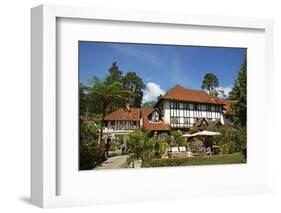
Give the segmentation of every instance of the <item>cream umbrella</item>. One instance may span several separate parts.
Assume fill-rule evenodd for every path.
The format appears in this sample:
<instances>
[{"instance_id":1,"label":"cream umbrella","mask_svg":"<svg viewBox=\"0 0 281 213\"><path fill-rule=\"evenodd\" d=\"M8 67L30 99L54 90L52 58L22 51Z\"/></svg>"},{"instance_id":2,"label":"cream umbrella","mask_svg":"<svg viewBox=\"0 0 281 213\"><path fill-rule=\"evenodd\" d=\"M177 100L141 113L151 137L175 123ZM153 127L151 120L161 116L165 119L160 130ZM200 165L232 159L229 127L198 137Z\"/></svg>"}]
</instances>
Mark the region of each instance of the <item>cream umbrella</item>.
<instances>
[{"instance_id":1,"label":"cream umbrella","mask_svg":"<svg viewBox=\"0 0 281 213\"><path fill-rule=\"evenodd\" d=\"M192 137L192 134L189 134L187 133L181 136L182 137Z\"/></svg>"},{"instance_id":2,"label":"cream umbrella","mask_svg":"<svg viewBox=\"0 0 281 213\"><path fill-rule=\"evenodd\" d=\"M220 133L219 132L205 131L206 130L195 133L188 137L202 136L213 136L220 135Z\"/></svg>"}]
</instances>

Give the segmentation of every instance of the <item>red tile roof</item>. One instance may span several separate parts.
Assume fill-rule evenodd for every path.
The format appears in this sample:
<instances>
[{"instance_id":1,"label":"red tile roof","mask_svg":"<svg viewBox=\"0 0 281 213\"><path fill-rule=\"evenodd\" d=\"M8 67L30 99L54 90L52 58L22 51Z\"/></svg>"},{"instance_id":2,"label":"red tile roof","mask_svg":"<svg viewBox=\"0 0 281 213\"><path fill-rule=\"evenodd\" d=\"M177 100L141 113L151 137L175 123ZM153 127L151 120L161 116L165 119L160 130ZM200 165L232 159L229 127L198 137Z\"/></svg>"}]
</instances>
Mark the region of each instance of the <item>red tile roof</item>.
<instances>
[{"instance_id":1,"label":"red tile roof","mask_svg":"<svg viewBox=\"0 0 281 213\"><path fill-rule=\"evenodd\" d=\"M105 120L107 121L114 120L118 120L123 121L127 120L136 121L140 120L141 116L141 110L138 108L130 108L128 111L128 109L124 107L125 108L120 108L114 111L106 116L105 115Z\"/></svg>"},{"instance_id":2,"label":"red tile roof","mask_svg":"<svg viewBox=\"0 0 281 213\"><path fill-rule=\"evenodd\" d=\"M187 89L179 85L177 85L174 87L165 93L166 94L161 97L160 100L163 99L169 100L182 101L198 103L206 103L211 104L224 105L224 103L221 99L214 96L212 96L203 91L190 89Z\"/></svg>"},{"instance_id":3,"label":"red tile roof","mask_svg":"<svg viewBox=\"0 0 281 213\"><path fill-rule=\"evenodd\" d=\"M153 122L149 120L149 115L156 109L152 108L142 108L141 111L142 116L143 120L143 130L163 131L167 131L171 130L171 129L170 125L164 122L161 118L159 122Z\"/></svg>"},{"instance_id":4,"label":"red tile roof","mask_svg":"<svg viewBox=\"0 0 281 213\"><path fill-rule=\"evenodd\" d=\"M142 117L143 121L143 130L165 131L171 130L171 129L170 125L165 123L162 118L159 122L153 122L149 120L149 116L153 111L158 109L150 108L132 108L129 110L126 108L120 108L115 111L109 114L105 117L105 120L108 121L112 120L119 121L129 120L134 121L139 121Z\"/></svg>"}]
</instances>

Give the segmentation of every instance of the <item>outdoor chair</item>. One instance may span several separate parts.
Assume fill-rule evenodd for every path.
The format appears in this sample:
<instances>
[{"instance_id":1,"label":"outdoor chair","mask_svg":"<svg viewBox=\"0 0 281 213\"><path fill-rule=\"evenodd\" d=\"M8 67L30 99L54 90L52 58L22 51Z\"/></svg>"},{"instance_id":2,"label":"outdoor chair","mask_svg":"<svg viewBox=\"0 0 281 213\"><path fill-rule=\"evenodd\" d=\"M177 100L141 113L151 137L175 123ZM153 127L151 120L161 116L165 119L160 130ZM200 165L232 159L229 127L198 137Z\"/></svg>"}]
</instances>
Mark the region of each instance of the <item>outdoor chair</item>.
<instances>
[{"instance_id":1,"label":"outdoor chair","mask_svg":"<svg viewBox=\"0 0 281 213\"><path fill-rule=\"evenodd\" d=\"M186 152L186 147L179 147L179 151L182 152Z\"/></svg>"},{"instance_id":2,"label":"outdoor chair","mask_svg":"<svg viewBox=\"0 0 281 213\"><path fill-rule=\"evenodd\" d=\"M184 147L179 147L179 149L180 153L184 153L184 157L186 157L186 147L182 146Z\"/></svg>"},{"instance_id":3,"label":"outdoor chair","mask_svg":"<svg viewBox=\"0 0 281 213\"><path fill-rule=\"evenodd\" d=\"M172 158L179 153L179 151L178 147L171 147L170 150L171 156Z\"/></svg>"}]
</instances>

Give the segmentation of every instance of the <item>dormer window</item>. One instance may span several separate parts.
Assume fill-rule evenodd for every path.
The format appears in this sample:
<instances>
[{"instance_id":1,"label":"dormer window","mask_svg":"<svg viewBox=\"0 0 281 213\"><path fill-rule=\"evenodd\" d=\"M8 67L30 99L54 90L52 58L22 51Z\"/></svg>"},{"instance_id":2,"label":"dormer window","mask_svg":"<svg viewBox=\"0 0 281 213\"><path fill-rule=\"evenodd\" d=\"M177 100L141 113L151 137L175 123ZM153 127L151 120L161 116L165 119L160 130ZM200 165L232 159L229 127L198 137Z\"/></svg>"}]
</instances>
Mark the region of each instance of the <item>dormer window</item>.
<instances>
[{"instance_id":1,"label":"dormer window","mask_svg":"<svg viewBox=\"0 0 281 213\"><path fill-rule=\"evenodd\" d=\"M160 118L160 116L158 112L157 111L153 111L151 115L151 121L154 122L159 122Z\"/></svg>"}]
</instances>

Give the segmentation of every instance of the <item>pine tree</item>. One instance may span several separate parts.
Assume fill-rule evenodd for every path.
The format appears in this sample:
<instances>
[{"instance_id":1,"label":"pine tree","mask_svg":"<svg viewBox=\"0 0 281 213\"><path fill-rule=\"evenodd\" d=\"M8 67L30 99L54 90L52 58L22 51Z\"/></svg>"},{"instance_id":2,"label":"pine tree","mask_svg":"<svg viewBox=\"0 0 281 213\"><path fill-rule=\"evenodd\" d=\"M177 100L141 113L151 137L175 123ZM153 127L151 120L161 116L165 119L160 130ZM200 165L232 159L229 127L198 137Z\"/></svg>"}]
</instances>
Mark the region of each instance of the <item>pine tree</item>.
<instances>
[{"instance_id":1,"label":"pine tree","mask_svg":"<svg viewBox=\"0 0 281 213\"><path fill-rule=\"evenodd\" d=\"M131 107L137 107L137 108L141 107L143 95L143 89L145 89L145 85L143 82L142 78L138 76L135 72L128 72L123 78L123 82L124 88L131 91L132 93L132 94L128 96L128 101Z\"/></svg>"},{"instance_id":2,"label":"pine tree","mask_svg":"<svg viewBox=\"0 0 281 213\"><path fill-rule=\"evenodd\" d=\"M218 79L217 78L215 74L211 73L206 73L208 74L205 74L202 84L201 89L204 90L206 89L210 95L214 96L218 96L218 93L216 89L219 85Z\"/></svg>"},{"instance_id":3,"label":"pine tree","mask_svg":"<svg viewBox=\"0 0 281 213\"><path fill-rule=\"evenodd\" d=\"M116 61L112 63L112 65L108 71L109 71L109 75L108 75L106 80L111 83L116 82L121 82L122 80L122 72L119 68L119 66L118 66Z\"/></svg>"},{"instance_id":4,"label":"pine tree","mask_svg":"<svg viewBox=\"0 0 281 213\"><path fill-rule=\"evenodd\" d=\"M245 56L243 63L242 64L233 88L231 92L230 91L229 99L233 100L237 100L236 104L232 105L234 110L237 114L236 123L242 126L246 126L247 118L247 60Z\"/></svg>"}]
</instances>

